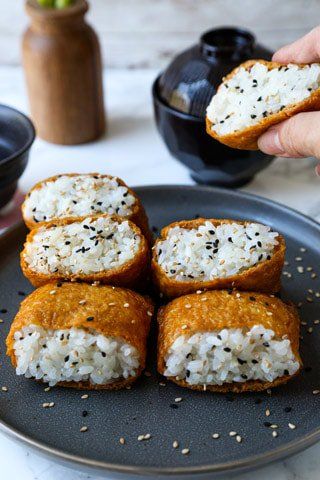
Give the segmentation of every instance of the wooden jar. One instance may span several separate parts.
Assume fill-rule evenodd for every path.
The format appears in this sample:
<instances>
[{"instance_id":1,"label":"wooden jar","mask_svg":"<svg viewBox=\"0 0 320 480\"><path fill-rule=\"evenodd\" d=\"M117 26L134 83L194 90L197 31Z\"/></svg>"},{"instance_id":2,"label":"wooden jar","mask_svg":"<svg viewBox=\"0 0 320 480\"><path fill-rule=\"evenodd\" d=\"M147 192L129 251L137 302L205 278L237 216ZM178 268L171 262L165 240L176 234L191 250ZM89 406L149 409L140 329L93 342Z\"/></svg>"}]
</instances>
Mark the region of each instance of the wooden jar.
<instances>
[{"instance_id":1,"label":"wooden jar","mask_svg":"<svg viewBox=\"0 0 320 480\"><path fill-rule=\"evenodd\" d=\"M84 0L76 0L74 5L60 10L40 7L35 0L27 0L26 9L31 19L31 24L25 33L23 39L23 60L32 118L35 124L38 135L43 139L53 143L68 145L89 142L98 138L105 130L101 59L99 41L94 31L85 21L84 16L88 9L88 3Z\"/></svg>"}]
</instances>

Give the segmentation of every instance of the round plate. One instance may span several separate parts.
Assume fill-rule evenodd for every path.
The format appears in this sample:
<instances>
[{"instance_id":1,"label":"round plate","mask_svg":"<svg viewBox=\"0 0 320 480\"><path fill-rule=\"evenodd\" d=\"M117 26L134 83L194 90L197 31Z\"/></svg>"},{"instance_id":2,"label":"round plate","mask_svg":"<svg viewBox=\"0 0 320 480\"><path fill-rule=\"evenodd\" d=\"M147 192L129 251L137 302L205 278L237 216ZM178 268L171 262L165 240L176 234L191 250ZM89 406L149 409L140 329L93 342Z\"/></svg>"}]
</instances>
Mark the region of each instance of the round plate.
<instances>
[{"instance_id":1,"label":"round plate","mask_svg":"<svg viewBox=\"0 0 320 480\"><path fill-rule=\"evenodd\" d=\"M163 379L157 375L155 364L156 338L154 330L149 339L149 355L147 367L152 376L142 376L131 390L90 392L88 399L82 399L83 392L70 389L54 388L45 393L43 385L16 375L5 353L5 339L14 316L24 295L33 290L19 269L19 254L27 232L21 223L0 237L1 252L0 265L0 317L5 321L0 327L1 349L1 386L7 387L9 391L0 391L0 408L1 430L59 461L114 475L118 474L173 475L208 477L215 473L256 467L292 454L309 446L320 438L320 396L313 393L320 385L319 371L320 355L320 324L314 322L319 316L319 278L320 254L319 250L320 226L306 217L275 203L252 195L208 187L160 186L136 188L146 208L153 231L173 221L201 216L241 219L249 219L270 225L285 236L288 246L286 271L292 275L283 275L283 297L300 305L301 318L307 325L302 325L301 351L305 369L295 380L270 392L228 395L197 392L181 388L169 382L162 386ZM228 434L233 430L243 437L241 444ZM139 434L151 433L151 440L137 441ZM277 424L278 437L273 438L271 424ZM54 408L43 408L43 402L54 402ZM181 454L181 448L190 448L189 456ZM174 440L179 441L179 449L171 447ZM89 430L81 434L80 428L85 425ZM125 445L119 443L119 437L125 437ZM216 432L221 436L216 440L211 437ZM182 397L182 402L175 402L176 397ZM289 423L297 427L290 428Z\"/></svg>"}]
</instances>

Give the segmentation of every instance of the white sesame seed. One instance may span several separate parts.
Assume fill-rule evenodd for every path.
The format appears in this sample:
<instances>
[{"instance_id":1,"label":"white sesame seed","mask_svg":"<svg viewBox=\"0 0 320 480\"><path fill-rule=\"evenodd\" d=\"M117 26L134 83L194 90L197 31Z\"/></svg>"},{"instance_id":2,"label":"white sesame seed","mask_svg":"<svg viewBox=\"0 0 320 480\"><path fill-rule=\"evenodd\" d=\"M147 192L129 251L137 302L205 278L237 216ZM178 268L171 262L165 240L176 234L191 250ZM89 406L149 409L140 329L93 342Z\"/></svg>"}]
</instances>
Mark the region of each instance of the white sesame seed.
<instances>
[{"instance_id":1,"label":"white sesame seed","mask_svg":"<svg viewBox=\"0 0 320 480\"><path fill-rule=\"evenodd\" d=\"M109 301L108 306L114 306L117 304L114 302L110 302Z\"/></svg>"},{"instance_id":2,"label":"white sesame seed","mask_svg":"<svg viewBox=\"0 0 320 480\"><path fill-rule=\"evenodd\" d=\"M296 429L296 425L291 423L288 423L288 427L293 430Z\"/></svg>"},{"instance_id":3,"label":"white sesame seed","mask_svg":"<svg viewBox=\"0 0 320 480\"><path fill-rule=\"evenodd\" d=\"M49 407L49 403L48 402L44 402L42 405L43 408L48 408Z\"/></svg>"},{"instance_id":4,"label":"white sesame seed","mask_svg":"<svg viewBox=\"0 0 320 480\"><path fill-rule=\"evenodd\" d=\"M89 429L88 428L87 426L83 426L80 428L80 432L85 432Z\"/></svg>"},{"instance_id":5,"label":"white sesame seed","mask_svg":"<svg viewBox=\"0 0 320 480\"><path fill-rule=\"evenodd\" d=\"M147 311L147 315L151 317L153 316L153 313L151 311Z\"/></svg>"},{"instance_id":6,"label":"white sesame seed","mask_svg":"<svg viewBox=\"0 0 320 480\"><path fill-rule=\"evenodd\" d=\"M287 266L289 265L289 262L288 261L284 261L284 265Z\"/></svg>"},{"instance_id":7,"label":"white sesame seed","mask_svg":"<svg viewBox=\"0 0 320 480\"><path fill-rule=\"evenodd\" d=\"M295 260L299 262L302 261L302 257L295 257Z\"/></svg>"},{"instance_id":8,"label":"white sesame seed","mask_svg":"<svg viewBox=\"0 0 320 480\"><path fill-rule=\"evenodd\" d=\"M177 440L174 440L172 446L174 447L172 448L176 448L175 449L179 447L179 444Z\"/></svg>"},{"instance_id":9,"label":"white sesame seed","mask_svg":"<svg viewBox=\"0 0 320 480\"><path fill-rule=\"evenodd\" d=\"M320 392L320 390L317 389L312 391L313 395L318 395Z\"/></svg>"},{"instance_id":10,"label":"white sesame seed","mask_svg":"<svg viewBox=\"0 0 320 480\"><path fill-rule=\"evenodd\" d=\"M144 440L144 435L140 435L137 437L138 441L140 441Z\"/></svg>"},{"instance_id":11,"label":"white sesame seed","mask_svg":"<svg viewBox=\"0 0 320 480\"><path fill-rule=\"evenodd\" d=\"M278 427L278 425L276 424L272 424L270 427L270 428L275 429L279 428Z\"/></svg>"},{"instance_id":12,"label":"white sesame seed","mask_svg":"<svg viewBox=\"0 0 320 480\"><path fill-rule=\"evenodd\" d=\"M8 387L4 386L2 386L1 389L3 392L7 392L8 391Z\"/></svg>"},{"instance_id":13,"label":"white sesame seed","mask_svg":"<svg viewBox=\"0 0 320 480\"><path fill-rule=\"evenodd\" d=\"M269 409L266 409L265 414L268 418L269 417L271 413Z\"/></svg>"},{"instance_id":14,"label":"white sesame seed","mask_svg":"<svg viewBox=\"0 0 320 480\"><path fill-rule=\"evenodd\" d=\"M119 442L122 446L123 445L125 444L125 439L122 437L120 437Z\"/></svg>"},{"instance_id":15,"label":"white sesame seed","mask_svg":"<svg viewBox=\"0 0 320 480\"><path fill-rule=\"evenodd\" d=\"M236 296L238 298L242 297L241 296L240 293L237 293Z\"/></svg>"},{"instance_id":16,"label":"white sesame seed","mask_svg":"<svg viewBox=\"0 0 320 480\"><path fill-rule=\"evenodd\" d=\"M309 334L310 332L310 335L313 331L313 327L309 327L307 330Z\"/></svg>"},{"instance_id":17,"label":"white sesame seed","mask_svg":"<svg viewBox=\"0 0 320 480\"><path fill-rule=\"evenodd\" d=\"M84 299L82 300L80 300L79 303L80 305L84 305L86 302L86 300Z\"/></svg>"},{"instance_id":18,"label":"white sesame seed","mask_svg":"<svg viewBox=\"0 0 320 480\"><path fill-rule=\"evenodd\" d=\"M50 293L50 295L52 295L56 294L56 290L52 290L48 293Z\"/></svg>"},{"instance_id":19,"label":"white sesame seed","mask_svg":"<svg viewBox=\"0 0 320 480\"><path fill-rule=\"evenodd\" d=\"M125 303L123 304L124 308L128 308L129 307L129 303Z\"/></svg>"},{"instance_id":20,"label":"white sesame seed","mask_svg":"<svg viewBox=\"0 0 320 480\"><path fill-rule=\"evenodd\" d=\"M302 274L303 272L304 274L304 267L302 266L298 266L297 269L298 273Z\"/></svg>"},{"instance_id":21,"label":"white sesame seed","mask_svg":"<svg viewBox=\"0 0 320 480\"><path fill-rule=\"evenodd\" d=\"M236 435L236 441L239 443L243 442L242 441L242 437L240 435Z\"/></svg>"},{"instance_id":22,"label":"white sesame seed","mask_svg":"<svg viewBox=\"0 0 320 480\"><path fill-rule=\"evenodd\" d=\"M166 383L164 382L159 382L159 386L164 387L166 386Z\"/></svg>"},{"instance_id":23,"label":"white sesame seed","mask_svg":"<svg viewBox=\"0 0 320 480\"><path fill-rule=\"evenodd\" d=\"M300 247L300 251L303 252L303 253L307 251L305 247Z\"/></svg>"},{"instance_id":24,"label":"white sesame seed","mask_svg":"<svg viewBox=\"0 0 320 480\"><path fill-rule=\"evenodd\" d=\"M151 434L149 433L148 433L144 435L144 440L149 440L151 438Z\"/></svg>"},{"instance_id":25,"label":"white sesame seed","mask_svg":"<svg viewBox=\"0 0 320 480\"><path fill-rule=\"evenodd\" d=\"M272 435L275 439L278 435L278 432L274 430L273 432L272 430Z\"/></svg>"},{"instance_id":26,"label":"white sesame seed","mask_svg":"<svg viewBox=\"0 0 320 480\"><path fill-rule=\"evenodd\" d=\"M198 290L197 289L196 294L201 294L202 292L202 290Z\"/></svg>"},{"instance_id":27,"label":"white sesame seed","mask_svg":"<svg viewBox=\"0 0 320 480\"><path fill-rule=\"evenodd\" d=\"M2 319L0 319L0 323L4 323L4 320Z\"/></svg>"},{"instance_id":28,"label":"white sesame seed","mask_svg":"<svg viewBox=\"0 0 320 480\"><path fill-rule=\"evenodd\" d=\"M216 433L212 434L212 436L213 439L217 439L221 436L220 435L219 433Z\"/></svg>"},{"instance_id":29,"label":"white sesame seed","mask_svg":"<svg viewBox=\"0 0 320 480\"><path fill-rule=\"evenodd\" d=\"M311 272L313 269L313 267L309 266L305 269L309 272Z\"/></svg>"},{"instance_id":30,"label":"white sesame seed","mask_svg":"<svg viewBox=\"0 0 320 480\"><path fill-rule=\"evenodd\" d=\"M187 448L183 448L185 449L182 449L181 453L184 455L185 455L189 454L190 450Z\"/></svg>"},{"instance_id":31,"label":"white sesame seed","mask_svg":"<svg viewBox=\"0 0 320 480\"><path fill-rule=\"evenodd\" d=\"M186 303L185 308L190 309L191 308L191 304L187 304Z\"/></svg>"},{"instance_id":32,"label":"white sesame seed","mask_svg":"<svg viewBox=\"0 0 320 480\"><path fill-rule=\"evenodd\" d=\"M81 397L81 399L86 399L90 396L87 394L83 394Z\"/></svg>"},{"instance_id":33,"label":"white sesame seed","mask_svg":"<svg viewBox=\"0 0 320 480\"><path fill-rule=\"evenodd\" d=\"M229 433L230 434L228 435L232 437L237 435L237 432L233 431L230 431Z\"/></svg>"},{"instance_id":34,"label":"white sesame seed","mask_svg":"<svg viewBox=\"0 0 320 480\"><path fill-rule=\"evenodd\" d=\"M316 292L315 295L317 298L320 298L320 292Z\"/></svg>"},{"instance_id":35,"label":"white sesame seed","mask_svg":"<svg viewBox=\"0 0 320 480\"><path fill-rule=\"evenodd\" d=\"M315 319L313 323L316 325L320 323L320 320L318 319L316 319L316 321Z\"/></svg>"},{"instance_id":36,"label":"white sesame seed","mask_svg":"<svg viewBox=\"0 0 320 480\"><path fill-rule=\"evenodd\" d=\"M307 322L305 321L301 321L301 325L306 326L307 324Z\"/></svg>"},{"instance_id":37,"label":"white sesame seed","mask_svg":"<svg viewBox=\"0 0 320 480\"><path fill-rule=\"evenodd\" d=\"M266 316L272 316L273 314L274 313L269 311L265 313L268 315Z\"/></svg>"},{"instance_id":38,"label":"white sesame seed","mask_svg":"<svg viewBox=\"0 0 320 480\"><path fill-rule=\"evenodd\" d=\"M183 330L187 329L187 325L185 324L183 325L182 325L181 329Z\"/></svg>"},{"instance_id":39,"label":"white sesame seed","mask_svg":"<svg viewBox=\"0 0 320 480\"><path fill-rule=\"evenodd\" d=\"M176 399L175 397L175 403L179 403L183 400L182 399L181 397L177 397Z\"/></svg>"},{"instance_id":40,"label":"white sesame seed","mask_svg":"<svg viewBox=\"0 0 320 480\"><path fill-rule=\"evenodd\" d=\"M308 296L307 298L306 296L306 299L308 303L312 303L313 302L313 298Z\"/></svg>"},{"instance_id":41,"label":"white sesame seed","mask_svg":"<svg viewBox=\"0 0 320 480\"><path fill-rule=\"evenodd\" d=\"M203 302L207 300L207 297L202 297L201 300Z\"/></svg>"},{"instance_id":42,"label":"white sesame seed","mask_svg":"<svg viewBox=\"0 0 320 480\"><path fill-rule=\"evenodd\" d=\"M45 393L46 392L48 392L52 389L49 387L48 387L44 388Z\"/></svg>"}]
</instances>

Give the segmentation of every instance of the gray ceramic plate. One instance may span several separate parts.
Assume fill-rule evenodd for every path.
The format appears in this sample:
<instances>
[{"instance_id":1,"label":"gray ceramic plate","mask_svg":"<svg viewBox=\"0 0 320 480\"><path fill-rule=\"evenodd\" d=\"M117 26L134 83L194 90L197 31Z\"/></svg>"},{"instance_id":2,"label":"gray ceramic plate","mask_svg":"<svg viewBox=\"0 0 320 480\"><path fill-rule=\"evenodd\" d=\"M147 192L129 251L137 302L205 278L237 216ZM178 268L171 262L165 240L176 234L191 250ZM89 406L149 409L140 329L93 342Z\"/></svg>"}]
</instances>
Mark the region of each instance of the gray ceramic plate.
<instances>
[{"instance_id":1,"label":"gray ceramic plate","mask_svg":"<svg viewBox=\"0 0 320 480\"><path fill-rule=\"evenodd\" d=\"M320 387L320 325L312 323L320 317L319 307L320 299L315 293L320 290L319 280L312 273L320 275L320 225L294 211L264 199L242 193L207 187L162 186L137 188L148 213L151 225L158 228L173 221L197 216L251 219L268 224L284 235L287 241L289 266L284 267L293 277L283 276L283 296L297 303L302 302L301 316L308 326L302 326L303 338L301 348L305 369L301 375L286 386L274 390L271 395L267 393L230 395L202 393L185 390L169 383L160 387L155 368L155 334L150 335L148 369L153 375L149 377L143 376L131 390L89 393L89 399L81 399L82 392L59 388L46 393L43 385L16 376L5 355L4 342L12 319L24 294L28 294L32 289L27 280L23 278L19 266L19 255L26 232L22 225L16 226L0 238L0 316L5 322L0 325L1 353L1 386L8 386L8 392L0 391L0 416L1 430L43 453L50 455L59 461L89 470L103 471L114 477L121 474L172 475L211 477L213 472L218 473L256 467L292 454L309 446L320 438L320 395L311 393ZM241 444L229 435L230 430L238 432L244 438ZM153 435L149 441L137 442L137 435L147 433ZM272 429L267 422L278 425L278 438L272 437ZM42 402L56 402L53 408L42 408ZM181 448L190 448L190 455L181 455ZM82 425L88 426L87 432L81 434L79 430ZM180 447L174 450L171 443L177 439ZM212 439L214 431L221 435L217 440ZM126 439L125 445L119 445L120 436ZM297 266L304 266L304 273L298 273ZM182 397L182 402L175 404L175 397ZM270 416L266 417L265 410L270 409ZM290 430L288 422L297 426ZM314 330L309 334L307 329L312 326Z\"/></svg>"}]
</instances>

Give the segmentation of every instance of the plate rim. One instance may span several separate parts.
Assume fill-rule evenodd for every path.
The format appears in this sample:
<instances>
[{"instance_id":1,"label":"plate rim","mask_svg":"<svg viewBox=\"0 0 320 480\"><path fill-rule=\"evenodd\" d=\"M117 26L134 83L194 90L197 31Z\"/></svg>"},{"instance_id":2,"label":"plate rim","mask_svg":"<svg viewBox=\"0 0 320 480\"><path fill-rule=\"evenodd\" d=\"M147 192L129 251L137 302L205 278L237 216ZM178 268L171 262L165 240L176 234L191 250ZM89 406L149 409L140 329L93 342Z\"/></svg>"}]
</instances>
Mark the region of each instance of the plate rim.
<instances>
[{"instance_id":1,"label":"plate rim","mask_svg":"<svg viewBox=\"0 0 320 480\"><path fill-rule=\"evenodd\" d=\"M320 425L309 433L298 439L264 453L249 456L239 460L234 460L227 462L194 466L178 467L155 467L118 464L85 458L78 455L64 452L45 443L35 440L30 436L9 425L0 418L0 432L12 439L39 453L70 466L78 466L102 472L114 472L122 474L151 475L177 476L215 473L228 473L262 467L274 461L286 458L310 447L320 440ZM132 187L135 191L168 189L189 191L195 190L214 193L215 192L227 194L239 198L245 198L251 200L256 200L260 203L272 206L297 216L310 225L320 231L320 223L297 210L275 201L252 193L244 192L240 190L231 190L224 188L199 185L167 184L159 185L143 185ZM23 226L23 220L12 225L0 234L0 242L4 241L6 237Z\"/></svg>"}]
</instances>

